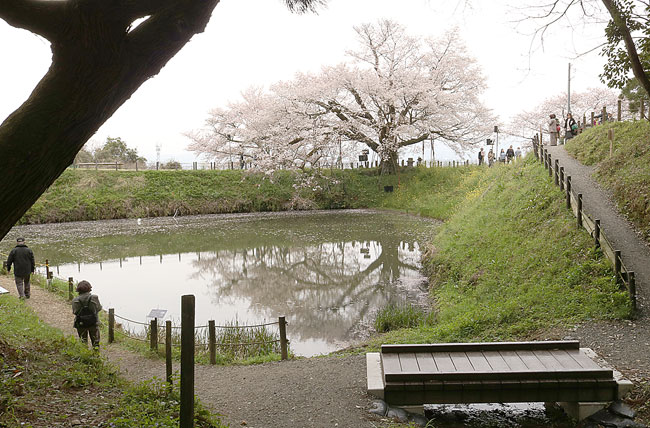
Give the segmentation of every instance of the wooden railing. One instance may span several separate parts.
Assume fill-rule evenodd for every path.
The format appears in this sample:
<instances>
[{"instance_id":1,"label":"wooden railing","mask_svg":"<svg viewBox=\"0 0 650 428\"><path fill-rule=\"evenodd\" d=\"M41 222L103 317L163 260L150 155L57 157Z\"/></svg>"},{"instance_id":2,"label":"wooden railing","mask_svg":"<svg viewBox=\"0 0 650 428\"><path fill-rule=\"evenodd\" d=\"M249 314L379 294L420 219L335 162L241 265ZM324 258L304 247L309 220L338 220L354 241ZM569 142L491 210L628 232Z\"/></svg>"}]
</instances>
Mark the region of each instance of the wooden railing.
<instances>
[{"instance_id":1,"label":"wooden railing","mask_svg":"<svg viewBox=\"0 0 650 428\"><path fill-rule=\"evenodd\" d=\"M616 282L620 287L627 290L633 309L637 309L637 299L635 273L626 267L620 250L616 250L611 240L602 232L600 219L593 219L583 208L581 193L576 193L572 187L571 178L559 164L557 159L553 162L552 157L540 142L539 133L533 137L533 151L535 156L544 166L548 171L549 175L560 188L566 192L566 206L575 215L578 227L583 227L594 239L594 245L602 250L603 254L611 261L614 266Z\"/></svg>"}]
</instances>

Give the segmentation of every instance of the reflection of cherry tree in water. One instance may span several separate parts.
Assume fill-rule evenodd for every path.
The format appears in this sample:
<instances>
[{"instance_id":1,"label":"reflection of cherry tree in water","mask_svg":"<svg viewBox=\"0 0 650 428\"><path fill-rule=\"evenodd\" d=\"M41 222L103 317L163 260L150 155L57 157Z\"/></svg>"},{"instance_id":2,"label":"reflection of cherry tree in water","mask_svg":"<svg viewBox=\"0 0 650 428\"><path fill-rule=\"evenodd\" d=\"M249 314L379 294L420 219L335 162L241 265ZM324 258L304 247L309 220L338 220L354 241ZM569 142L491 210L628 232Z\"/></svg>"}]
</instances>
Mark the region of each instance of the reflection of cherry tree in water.
<instances>
[{"instance_id":1,"label":"reflection of cherry tree in water","mask_svg":"<svg viewBox=\"0 0 650 428\"><path fill-rule=\"evenodd\" d=\"M417 244L401 242L389 236L369 243L349 242L327 243L305 247L293 247L261 246L253 249L232 251L221 251L208 255L204 254L193 263L198 270L193 277L212 280L212 284L208 286L213 302L223 304L226 299L248 299L252 307L259 308L261 315L268 319L281 315L286 315L292 330L304 339L345 340L371 310L381 307L390 301L401 299L400 290L396 285L404 278L421 278L418 261L419 255Z\"/></svg>"}]
</instances>

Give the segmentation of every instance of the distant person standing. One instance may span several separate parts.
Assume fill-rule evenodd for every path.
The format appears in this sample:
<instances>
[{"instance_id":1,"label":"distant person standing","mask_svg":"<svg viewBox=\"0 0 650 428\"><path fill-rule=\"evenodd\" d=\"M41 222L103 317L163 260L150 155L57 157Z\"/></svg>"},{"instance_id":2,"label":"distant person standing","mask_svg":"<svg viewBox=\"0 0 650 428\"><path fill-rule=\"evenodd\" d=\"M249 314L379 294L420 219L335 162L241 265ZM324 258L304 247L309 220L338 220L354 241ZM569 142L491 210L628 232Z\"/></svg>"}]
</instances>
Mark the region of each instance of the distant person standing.
<instances>
[{"instance_id":1,"label":"distant person standing","mask_svg":"<svg viewBox=\"0 0 650 428\"><path fill-rule=\"evenodd\" d=\"M13 264L14 267L14 274L15 282L20 300L29 299L31 295L30 280L30 276L35 270L35 261L33 252L25 243L25 238L19 237L15 248L11 250L7 260L7 270L10 271Z\"/></svg>"},{"instance_id":2,"label":"distant person standing","mask_svg":"<svg viewBox=\"0 0 650 428\"><path fill-rule=\"evenodd\" d=\"M506 152L507 163L509 163L513 161L515 156L515 153L513 148L511 144L510 146Z\"/></svg>"},{"instance_id":3,"label":"distant person standing","mask_svg":"<svg viewBox=\"0 0 650 428\"><path fill-rule=\"evenodd\" d=\"M577 125L575 119L573 118L571 113L568 113L564 123L565 135L565 145L567 140L571 139L575 135L577 135Z\"/></svg>"},{"instance_id":4,"label":"distant person standing","mask_svg":"<svg viewBox=\"0 0 650 428\"><path fill-rule=\"evenodd\" d=\"M517 160L521 158L522 156L522 152L520 148L521 147L518 147L515 152L515 156Z\"/></svg>"},{"instance_id":5,"label":"distant person standing","mask_svg":"<svg viewBox=\"0 0 650 428\"><path fill-rule=\"evenodd\" d=\"M92 286L88 281L82 280L77 284L76 291L80 294L72 300L72 311L75 316L74 326L77 330L79 336L84 343L88 344L88 336L90 336L93 349L99 351L100 335L98 313L102 308L98 296L90 293Z\"/></svg>"},{"instance_id":6,"label":"distant person standing","mask_svg":"<svg viewBox=\"0 0 650 428\"><path fill-rule=\"evenodd\" d=\"M504 163L506 162L506 154L504 150L505 149L501 149L499 156L499 162Z\"/></svg>"},{"instance_id":7,"label":"distant person standing","mask_svg":"<svg viewBox=\"0 0 650 428\"><path fill-rule=\"evenodd\" d=\"M488 165L490 168L493 164L495 159L495 155L492 149L490 149L487 157L488 159Z\"/></svg>"},{"instance_id":8,"label":"distant person standing","mask_svg":"<svg viewBox=\"0 0 650 428\"><path fill-rule=\"evenodd\" d=\"M481 148L478 154L478 165L480 166L484 163L485 153L484 155L484 150L485 149Z\"/></svg>"},{"instance_id":9,"label":"distant person standing","mask_svg":"<svg viewBox=\"0 0 650 428\"><path fill-rule=\"evenodd\" d=\"M550 144L551 146L555 146L557 145L558 135L560 130L560 126L555 114L550 114L550 119L548 123L548 130L550 137Z\"/></svg>"}]
</instances>

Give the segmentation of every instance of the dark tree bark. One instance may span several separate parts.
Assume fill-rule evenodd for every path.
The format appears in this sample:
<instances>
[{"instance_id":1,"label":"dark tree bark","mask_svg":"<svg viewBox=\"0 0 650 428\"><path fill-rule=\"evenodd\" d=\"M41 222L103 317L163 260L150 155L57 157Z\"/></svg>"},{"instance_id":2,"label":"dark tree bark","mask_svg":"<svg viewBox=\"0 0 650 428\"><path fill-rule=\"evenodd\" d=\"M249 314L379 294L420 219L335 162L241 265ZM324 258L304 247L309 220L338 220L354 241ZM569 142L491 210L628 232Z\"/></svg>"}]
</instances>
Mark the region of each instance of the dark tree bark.
<instances>
[{"instance_id":1,"label":"dark tree bark","mask_svg":"<svg viewBox=\"0 0 650 428\"><path fill-rule=\"evenodd\" d=\"M75 156L85 143L97 130L146 80L158 74L161 69L195 34L203 32L219 0L0 0L0 18L15 27L26 29L44 37L51 42L53 61L48 71L25 103L0 125L0 180L2 184L0 195L0 240L39 197L73 161ZM301 11L315 4L319 0L284 0L289 7ZM131 32L129 27L135 19L149 17Z\"/></svg>"}]
</instances>

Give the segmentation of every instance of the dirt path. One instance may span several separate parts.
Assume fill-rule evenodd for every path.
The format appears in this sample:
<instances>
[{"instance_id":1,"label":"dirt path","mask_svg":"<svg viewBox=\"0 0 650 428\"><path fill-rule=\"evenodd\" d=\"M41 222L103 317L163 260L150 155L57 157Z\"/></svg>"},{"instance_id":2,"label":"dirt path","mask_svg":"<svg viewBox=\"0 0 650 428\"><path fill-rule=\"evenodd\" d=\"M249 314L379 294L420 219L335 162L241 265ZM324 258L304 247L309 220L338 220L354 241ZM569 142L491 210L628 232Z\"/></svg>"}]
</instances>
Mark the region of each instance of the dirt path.
<instances>
[{"instance_id":1,"label":"dirt path","mask_svg":"<svg viewBox=\"0 0 650 428\"><path fill-rule=\"evenodd\" d=\"M577 193L583 193L583 209L595 219L600 219L602 231L617 249L621 251L623 261L627 268L635 272L637 290L638 318L632 321L624 321L589 323L580 326L571 334L581 341L581 345L590 347L631 378L638 380L650 378L650 315L648 305L650 301L650 249L642 239L632 224L620 215L613 202L610 194L599 186L591 177L593 167L584 166L569 155L563 146L546 147L551 155L553 162L558 158L560 167L564 167L566 175L571 175L572 187Z\"/></svg>"},{"instance_id":2,"label":"dirt path","mask_svg":"<svg viewBox=\"0 0 650 428\"><path fill-rule=\"evenodd\" d=\"M222 414L231 427L243 426L256 428L287 427L326 427L357 428L385 426L381 420L371 415L367 410L372 407L372 401L365 392L365 356L353 356L341 358L333 357L302 359L251 366L197 366L195 373L196 393L206 405L216 413ZM112 363L116 364L127 379L136 381L165 376L164 361L148 359L125 350L117 345L106 345L106 339L102 338L101 353ZM68 302L38 287L32 287L32 298L25 301L39 316L46 323L62 330L65 334L76 335L73 325L73 316ZM17 297L17 293L11 276L0 276L0 284Z\"/></svg>"}]
</instances>

